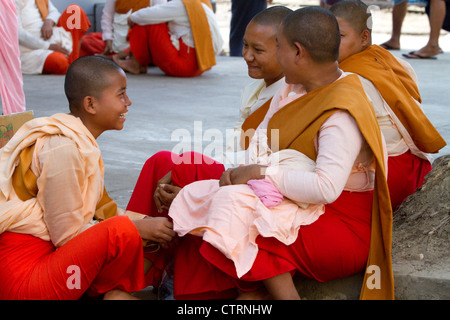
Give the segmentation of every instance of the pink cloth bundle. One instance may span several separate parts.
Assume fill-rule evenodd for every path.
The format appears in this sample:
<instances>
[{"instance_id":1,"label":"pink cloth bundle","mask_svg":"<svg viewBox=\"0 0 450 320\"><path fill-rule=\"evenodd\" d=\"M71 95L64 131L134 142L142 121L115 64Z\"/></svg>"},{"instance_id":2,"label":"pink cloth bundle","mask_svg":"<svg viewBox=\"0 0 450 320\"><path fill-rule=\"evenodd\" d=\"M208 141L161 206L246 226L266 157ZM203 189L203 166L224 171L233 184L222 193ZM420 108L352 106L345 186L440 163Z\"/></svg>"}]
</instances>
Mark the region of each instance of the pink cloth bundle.
<instances>
[{"instance_id":1,"label":"pink cloth bundle","mask_svg":"<svg viewBox=\"0 0 450 320\"><path fill-rule=\"evenodd\" d=\"M277 205L282 201L284 197L279 191L269 180L265 179L261 179L257 180L250 180L247 182L248 186L252 189L256 196L258 196L262 202L267 208L271 208Z\"/></svg>"}]
</instances>

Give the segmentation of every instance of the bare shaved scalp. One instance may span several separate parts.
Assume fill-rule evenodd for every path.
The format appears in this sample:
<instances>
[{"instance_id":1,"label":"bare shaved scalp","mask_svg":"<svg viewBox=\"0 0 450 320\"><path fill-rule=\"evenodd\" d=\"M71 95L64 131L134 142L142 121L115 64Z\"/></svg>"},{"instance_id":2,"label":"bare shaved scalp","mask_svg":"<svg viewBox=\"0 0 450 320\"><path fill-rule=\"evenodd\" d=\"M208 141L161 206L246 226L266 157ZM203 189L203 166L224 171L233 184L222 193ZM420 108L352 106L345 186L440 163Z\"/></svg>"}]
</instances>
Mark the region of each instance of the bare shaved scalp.
<instances>
[{"instance_id":1,"label":"bare shaved scalp","mask_svg":"<svg viewBox=\"0 0 450 320\"><path fill-rule=\"evenodd\" d=\"M284 6L274 6L266 9L260 12L256 15L255 15L251 21L253 23L255 23L261 25L274 25L278 26L286 16L290 14L290 13L294 11Z\"/></svg>"},{"instance_id":2,"label":"bare shaved scalp","mask_svg":"<svg viewBox=\"0 0 450 320\"><path fill-rule=\"evenodd\" d=\"M371 23L371 14L369 9L367 5L361 1L357 0L343 0L331 6L330 10L335 16L344 20L351 25L352 28L358 33L360 33L367 29L367 30L371 31L372 28Z\"/></svg>"},{"instance_id":3,"label":"bare shaved scalp","mask_svg":"<svg viewBox=\"0 0 450 320\"><path fill-rule=\"evenodd\" d=\"M283 20L282 24L283 28L283 34L290 44L299 43L307 50L314 61L320 63L332 62L336 61L339 55L340 35L338 24L334 15L329 10L316 6L312 6L295 10Z\"/></svg>"},{"instance_id":4,"label":"bare shaved scalp","mask_svg":"<svg viewBox=\"0 0 450 320\"><path fill-rule=\"evenodd\" d=\"M108 75L114 72L123 72L121 68L113 61L99 56L87 56L79 58L72 63L69 67L65 77L65 81L64 85L65 93L69 103L70 111L73 112L79 110L83 100L86 96L101 97L103 91L110 85L108 81Z\"/></svg>"}]
</instances>

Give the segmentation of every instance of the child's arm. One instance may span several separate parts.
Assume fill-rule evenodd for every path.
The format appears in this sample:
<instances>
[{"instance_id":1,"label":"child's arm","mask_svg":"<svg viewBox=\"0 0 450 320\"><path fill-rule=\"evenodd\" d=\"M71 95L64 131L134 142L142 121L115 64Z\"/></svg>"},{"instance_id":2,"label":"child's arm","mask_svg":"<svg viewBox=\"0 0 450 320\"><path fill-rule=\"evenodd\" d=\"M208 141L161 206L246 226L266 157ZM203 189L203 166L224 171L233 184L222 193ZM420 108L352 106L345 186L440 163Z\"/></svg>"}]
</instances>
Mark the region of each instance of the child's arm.
<instances>
[{"instance_id":1,"label":"child's arm","mask_svg":"<svg viewBox=\"0 0 450 320\"><path fill-rule=\"evenodd\" d=\"M135 220L133 221L142 239L157 242L164 245L171 241L176 234L173 230L173 224L167 218L163 217L147 217L140 220Z\"/></svg>"}]
</instances>

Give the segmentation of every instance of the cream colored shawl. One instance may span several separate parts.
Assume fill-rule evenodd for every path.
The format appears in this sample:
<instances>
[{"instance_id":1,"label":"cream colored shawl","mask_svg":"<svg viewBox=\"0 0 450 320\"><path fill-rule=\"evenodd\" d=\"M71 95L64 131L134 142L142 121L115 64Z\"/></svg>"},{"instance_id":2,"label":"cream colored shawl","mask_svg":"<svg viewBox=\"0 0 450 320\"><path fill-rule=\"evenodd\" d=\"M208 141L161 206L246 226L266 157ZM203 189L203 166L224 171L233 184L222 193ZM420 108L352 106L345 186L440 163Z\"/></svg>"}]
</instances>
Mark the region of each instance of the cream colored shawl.
<instances>
[{"instance_id":1,"label":"cream colored shawl","mask_svg":"<svg viewBox=\"0 0 450 320\"><path fill-rule=\"evenodd\" d=\"M79 118L66 114L57 114L50 117L36 118L24 124L7 144L0 151L0 234L7 230L19 233L31 234L44 240L50 240L48 229L44 220L44 213L37 197L22 201L15 192L12 183L12 176L17 165L22 150L36 143L35 152L33 156L33 162L36 158L36 154L42 142L51 135L63 135L73 140L78 148L84 166L85 182L82 186L82 194L86 195L88 204L93 210L86 213L85 221L90 221L94 215L96 204L101 197L104 187L103 183L104 167L100 151L95 139L84 125Z\"/></svg>"}]
</instances>

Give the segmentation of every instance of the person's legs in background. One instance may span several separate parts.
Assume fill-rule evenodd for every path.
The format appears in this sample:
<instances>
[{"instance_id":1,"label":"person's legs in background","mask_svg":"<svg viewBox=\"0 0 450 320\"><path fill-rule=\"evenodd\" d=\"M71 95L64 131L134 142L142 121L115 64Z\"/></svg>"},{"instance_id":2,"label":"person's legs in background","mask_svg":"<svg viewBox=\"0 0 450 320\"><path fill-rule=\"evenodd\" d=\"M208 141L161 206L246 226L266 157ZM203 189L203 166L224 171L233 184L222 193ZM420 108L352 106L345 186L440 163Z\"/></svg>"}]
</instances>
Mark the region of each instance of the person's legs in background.
<instances>
[{"instance_id":1,"label":"person's legs in background","mask_svg":"<svg viewBox=\"0 0 450 320\"><path fill-rule=\"evenodd\" d=\"M396 50L400 49L400 40L402 25L407 12L407 4L408 4L407 0L394 0L394 6L392 12L392 31L391 38L387 41L380 45L384 48L390 50Z\"/></svg>"},{"instance_id":2,"label":"person's legs in background","mask_svg":"<svg viewBox=\"0 0 450 320\"><path fill-rule=\"evenodd\" d=\"M267 0L231 0L231 11L232 13L230 27L230 36L229 40L230 52L230 56L242 56L243 38L245 31L247 25L252 18L258 13L263 10L267 8Z\"/></svg>"}]
</instances>

